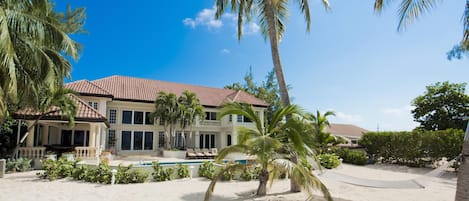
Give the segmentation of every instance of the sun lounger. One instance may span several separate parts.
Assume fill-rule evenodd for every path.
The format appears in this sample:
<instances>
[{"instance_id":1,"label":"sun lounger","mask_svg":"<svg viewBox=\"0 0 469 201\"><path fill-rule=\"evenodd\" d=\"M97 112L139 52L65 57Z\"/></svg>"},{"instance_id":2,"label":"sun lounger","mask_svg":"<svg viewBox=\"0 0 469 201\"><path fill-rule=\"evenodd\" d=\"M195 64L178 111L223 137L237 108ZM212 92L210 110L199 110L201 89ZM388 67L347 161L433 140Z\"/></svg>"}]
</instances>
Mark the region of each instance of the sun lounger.
<instances>
[{"instance_id":1,"label":"sun lounger","mask_svg":"<svg viewBox=\"0 0 469 201\"><path fill-rule=\"evenodd\" d=\"M196 155L196 158L205 158L205 156L199 148L195 148L194 150Z\"/></svg>"},{"instance_id":2,"label":"sun lounger","mask_svg":"<svg viewBox=\"0 0 469 201\"><path fill-rule=\"evenodd\" d=\"M217 148L212 148L211 151L211 153L214 158L218 156L218 152Z\"/></svg>"},{"instance_id":3,"label":"sun lounger","mask_svg":"<svg viewBox=\"0 0 469 201\"><path fill-rule=\"evenodd\" d=\"M186 151L186 158L189 159L193 159L197 158L197 156L193 149L191 148L187 148Z\"/></svg>"},{"instance_id":4,"label":"sun lounger","mask_svg":"<svg viewBox=\"0 0 469 201\"><path fill-rule=\"evenodd\" d=\"M206 158L213 158L214 157L209 151L209 150L204 148L203 150L202 148L202 153L204 154Z\"/></svg>"}]
</instances>

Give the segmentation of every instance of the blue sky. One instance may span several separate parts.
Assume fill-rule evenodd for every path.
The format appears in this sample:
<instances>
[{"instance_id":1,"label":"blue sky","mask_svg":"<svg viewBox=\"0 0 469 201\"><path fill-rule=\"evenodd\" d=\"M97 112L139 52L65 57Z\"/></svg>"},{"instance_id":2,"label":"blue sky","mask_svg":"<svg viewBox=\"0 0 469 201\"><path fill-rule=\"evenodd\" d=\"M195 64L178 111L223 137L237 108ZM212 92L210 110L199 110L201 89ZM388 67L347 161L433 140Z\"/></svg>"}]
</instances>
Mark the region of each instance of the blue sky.
<instances>
[{"instance_id":1,"label":"blue sky","mask_svg":"<svg viewBox=\"0 0 469 201\"><path fill-rule=\"evenodd\" d=\"M408 130L417 126L410 113L410 101L425 91L425 86L441 81L467 82L469 73L468 59L448 61L445 54L460 40L462 33L461 17L465 1L445 1L411 25L403 32L397 32L397 1L386 8L380 16L373 12L373 0L330 0L332 11L325 11L319 0L310 0L312 19L311 33L305 33L306 25L296 5L290 5L290 15L285 35L280 45L280 52L287 82L293 88L290 92L294 102L309 111L322 110L333 110L338 115L330 120L336 123L351 123L370 130L376 130L378 123L380 130ZM220 87L242 80L251 65L257 82L261 82L272 67L269 44L260 33L256 23L245 24L245 34L241 41L237 41L234 17L228 14L219 21L213 19L213 0L183 1L98 1L86 0L56 1L57 9L63 9L69 1L73 7L86 7L88 16L85 27L90 33L72 37L85 46L79 61L73 63L72 80L88 79L92 80L112 75L123 75L200 85Z\"/></svg>"}]
</instances>

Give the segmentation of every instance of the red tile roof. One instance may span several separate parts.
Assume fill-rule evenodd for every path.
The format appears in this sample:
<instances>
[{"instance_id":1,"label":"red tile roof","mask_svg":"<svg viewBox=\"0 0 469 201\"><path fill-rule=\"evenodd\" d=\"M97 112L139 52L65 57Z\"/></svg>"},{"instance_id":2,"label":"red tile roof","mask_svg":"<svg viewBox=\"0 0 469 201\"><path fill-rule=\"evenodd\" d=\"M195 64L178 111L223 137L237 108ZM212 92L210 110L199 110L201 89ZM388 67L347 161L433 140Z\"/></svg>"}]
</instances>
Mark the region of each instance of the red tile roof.
<instances>
[{"instance_id":1,"label":"red tile roof","mask_svg":"<svg viewBox=\"0 0 469 201\"><path fill-rule=\"evenodd\" d=\"M330 127L326 127L326 132L328 132L332 134L333 135L343 135L360 137L365 133L369 131L367 130L362 128L354 125L348 124L330 124Z\"/></svg>"},{"instance_id":2,"label":"red tile roof","mask_svg":"<svg viewBox=\"0 0 469 201\"><path fill-rule=\"evenodd\" d=\"M99 122L103 122L107 124L107 119L92 107L73 94L69 94L70 98L75 101L77 108L77 113L75 117L75 121ZM22 109L16 112L13 116L17 119L35 119L41 115L41 113L29 108L25 109ZM59 108L60 107L52 106L49 111L52 112L40 119L44 120L66 120Z\"/></svg>"},{"instance_id":3,"label":"red tile roof","mask_svg":"<svg viewBox=\"0 0 469 201\"><path fill-rule=\"evenodd\" d=\"M192 92L196 93L201 102L202 105L209 106L218 107L227 102L232 101L246 103L258 106L266 107L269 105L261 100L243 91L239 91L228 89L224 89L201 86L153 80L130 77L122 76L112 76L85 83L85 81L79 81L67 84L67 87L83 94L101 94L103 95L107 92L112 95L113 99L118 100L130 101L153 102L156 98L157 93L161 91L174 93L180 96L184 90L188 90ZM97 89L102 89L102 91L97 91Z\"/></svg>"},{"instance_id":4,"label":"red tile roof","mask_svg":"<svg viewBox=\"0 0 469 201\"><path fill-rule=\"evenodd\" d=\"M74 91L78 92L82 95L86 95L112 97L112 96L110 93L94 84L87 80L78 80L80 81L70 82L72 83L67 83L65 87L69 89L73 89Z\"/></svg>"}]
</instances>

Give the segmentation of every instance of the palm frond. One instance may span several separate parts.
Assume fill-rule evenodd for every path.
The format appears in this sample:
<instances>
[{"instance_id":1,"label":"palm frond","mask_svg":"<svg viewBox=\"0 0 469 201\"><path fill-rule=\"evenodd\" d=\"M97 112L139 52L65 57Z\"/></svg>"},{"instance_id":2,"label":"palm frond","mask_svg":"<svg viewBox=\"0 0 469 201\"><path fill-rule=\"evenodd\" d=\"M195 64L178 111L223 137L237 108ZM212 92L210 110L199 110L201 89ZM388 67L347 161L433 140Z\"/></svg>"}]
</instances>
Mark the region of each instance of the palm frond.
<instances>
[{"instance_id":1,"label":"palm frond","mask_svg":"<svg viewBox=\"0 0 469 201\"><path fill-rule=\"evenodd\" d=\"M398 30L401 31L405 29L407 25L413 22L417 19L423 14L428 11L435 6L436 2L436 0L402 0L398 11L399 15L399 17Z\"/></svg>"},{"instance_id":2,"label":"palm frond","mask_svg":"<svg viewBox=\"0 0 469 201\"><path fill-rule=\"evenodd\" d=\"M204 201L209 201L211 198L215 188L215 186L218 180L222 177L225 172L237 170L241 169L245 167L245 165L241 164L230 164L226 166L217 174L215 176L210 183L208 188L205 194Z\"/></svg>"}]
</instances>

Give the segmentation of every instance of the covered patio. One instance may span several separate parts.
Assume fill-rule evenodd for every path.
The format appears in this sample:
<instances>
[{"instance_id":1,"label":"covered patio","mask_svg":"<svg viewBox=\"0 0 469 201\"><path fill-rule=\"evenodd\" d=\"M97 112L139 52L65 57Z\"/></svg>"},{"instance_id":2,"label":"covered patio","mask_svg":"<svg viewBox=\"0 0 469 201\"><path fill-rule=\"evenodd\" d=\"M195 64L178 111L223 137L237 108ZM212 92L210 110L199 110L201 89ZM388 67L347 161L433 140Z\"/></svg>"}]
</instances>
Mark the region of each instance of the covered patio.
<instances>
[{"instance_id":1,"label":"covered patio","mask_svg":"<svg viewBox=\"0 0 469 201\"><path fill-rule=\"evenodd\" d=\"M30 109L24 109L19 111L14 114L15 119L26 123L28 128L35 124L33 129L30 130L24 142L18 151L17 156L23 158L38 159L42 159L48 154L55 154L60 157L64 153L73 153L76 158L91 159L96 157L105 148L106 140L106 130L109 126L107 119L96 110L78 98L74 95L69 95L75 102L78 110L75 119L75 123L69 126L69 121L62 115L59 108L52 108L53 112L41 117L42 114L36 112ZM21 141L19 135L17 141Z\"/></svg>"}]
</instances>

